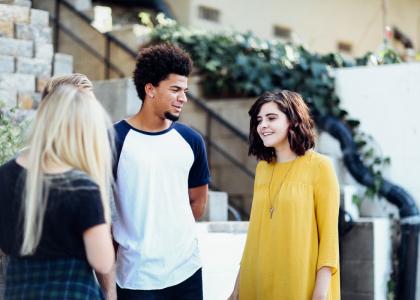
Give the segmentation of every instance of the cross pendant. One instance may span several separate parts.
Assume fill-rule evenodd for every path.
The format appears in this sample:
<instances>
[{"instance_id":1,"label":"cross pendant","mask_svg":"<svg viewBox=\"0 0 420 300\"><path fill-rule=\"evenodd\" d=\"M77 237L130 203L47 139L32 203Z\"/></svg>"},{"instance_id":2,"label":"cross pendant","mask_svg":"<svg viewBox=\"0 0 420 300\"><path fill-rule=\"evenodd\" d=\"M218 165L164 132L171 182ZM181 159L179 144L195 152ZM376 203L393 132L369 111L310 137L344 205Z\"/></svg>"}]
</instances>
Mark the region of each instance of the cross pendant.
<instances>
[{"instance_id":1,"label":"cross pendant","mask_svg":"<svg viewBox=\"0 0 420 300\"><path fill-rule=\"evenodd\" d=\"M274 211L274 207L271 207L269 211L270 213L270 219L271 219Z\"/></svg>"}]
</instances>

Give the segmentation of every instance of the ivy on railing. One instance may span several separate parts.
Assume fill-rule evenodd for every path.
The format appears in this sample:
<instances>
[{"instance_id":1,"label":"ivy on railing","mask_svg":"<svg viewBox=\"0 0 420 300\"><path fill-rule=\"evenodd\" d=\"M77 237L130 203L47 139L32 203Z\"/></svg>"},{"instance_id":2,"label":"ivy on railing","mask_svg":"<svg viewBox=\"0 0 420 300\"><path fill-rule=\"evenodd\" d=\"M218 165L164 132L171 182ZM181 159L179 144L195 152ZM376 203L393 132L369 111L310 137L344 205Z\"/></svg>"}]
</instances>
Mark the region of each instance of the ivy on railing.
<instances>
[{"instance_id":1,"label":"ivy on railing","mask_svg":"<svg viewBox=\"0 0 420 300\"><path fill-rule=\"evenodd\" d=\"M170 42L180 46L190 53L194 61L195 71L200 77L200 83L203 93L207 97L236 97L252 97L260 95L265 91L281 88L299 92L307 102L315 118L330 115L340 118L350 128L359 147L359 151L364 162L375 176L375 184L367 189L366 196L370 198L377 195L382 182L382 169L390 163L389 157L383 157L379 152L377 147L373 147L373 139L359 130L360 121L350 117L347 111L341 107L340 100L335 91L334 76L334 68L349 67L359 65L375 65L401 62L399 56L391 48L386 48L377 55L369 53L360 58L354 59L346 58L338 53L323 55L310 52L302 46L285 43L275 40L267 40L259 39L251 33L225 32L219 33L190 29L181 26L174 21L166 18L162 15L158 15L154 26L147 22L151 26L150 37L151 43Z\"/></svg>"}]
</instances>

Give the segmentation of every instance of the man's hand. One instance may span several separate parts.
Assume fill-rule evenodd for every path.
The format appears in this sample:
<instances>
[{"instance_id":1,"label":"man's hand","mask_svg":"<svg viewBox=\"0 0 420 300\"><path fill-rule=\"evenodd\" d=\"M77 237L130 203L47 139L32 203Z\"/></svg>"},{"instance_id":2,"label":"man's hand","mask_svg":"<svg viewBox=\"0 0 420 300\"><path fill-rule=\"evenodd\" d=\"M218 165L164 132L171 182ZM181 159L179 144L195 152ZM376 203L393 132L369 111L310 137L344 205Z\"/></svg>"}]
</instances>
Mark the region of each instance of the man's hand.
<instances>
[{"instance_id":1,"label":"man's hand","mask_svg":"<svg viewBox=\"0 0 420 300\"><path fill-rule=\"evenodd\" d=\"M189 189L189 194L190 204L194 217L196 221L200 219L203 215L205 211L206 206L208 197L208 185L206 184L204 185L192 188Z\"/></svg>"}]
</instances>

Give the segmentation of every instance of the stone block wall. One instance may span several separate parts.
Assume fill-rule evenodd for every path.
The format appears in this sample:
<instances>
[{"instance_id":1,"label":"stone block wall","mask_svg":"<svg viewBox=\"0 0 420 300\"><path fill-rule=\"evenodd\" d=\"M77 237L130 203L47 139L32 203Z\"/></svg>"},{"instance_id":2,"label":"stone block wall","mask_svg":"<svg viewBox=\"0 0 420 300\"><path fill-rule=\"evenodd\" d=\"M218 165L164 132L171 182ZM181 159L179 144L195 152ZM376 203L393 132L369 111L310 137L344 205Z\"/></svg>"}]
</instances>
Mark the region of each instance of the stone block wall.
<instances>
[{"instance_id":1,"label":"stone block wall","mask_svg":"<svg viewBox=\"0 0 420 300\"><path fill-rule=\"evenodd\" d=\"M42 91L48 79L53 75L71 73L73 70L73 58L69 55L58 53L54 53L52 37L52 29L49 25L49 12L31 8L31 1L21 0L0 0L0 101L4 102L6 109L15 107L26 110L32 110L36 109L39 103Z\"/></svg>"}]
</instances>

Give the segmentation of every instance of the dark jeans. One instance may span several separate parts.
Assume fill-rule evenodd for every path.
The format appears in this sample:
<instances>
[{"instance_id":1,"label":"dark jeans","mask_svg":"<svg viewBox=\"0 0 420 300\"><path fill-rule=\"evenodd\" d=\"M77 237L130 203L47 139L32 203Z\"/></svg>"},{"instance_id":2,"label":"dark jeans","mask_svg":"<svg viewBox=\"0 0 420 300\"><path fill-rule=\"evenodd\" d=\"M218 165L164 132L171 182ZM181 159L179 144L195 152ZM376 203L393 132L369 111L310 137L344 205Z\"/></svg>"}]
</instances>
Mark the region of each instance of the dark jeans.
<instances>
[{"instance_id":1,"label":"dark jeans","mask_svg":"<svg viewBox=\"0 0 420 300\"><path fill-rule=\"evenodd\" d=\"M118 300L203 300L202 274L202 270L200 269L190 277L184 281L174 286L173 286L158 290L138 290L122 289L117 284L117 290Z\"/></svg>"}]
</instances>

